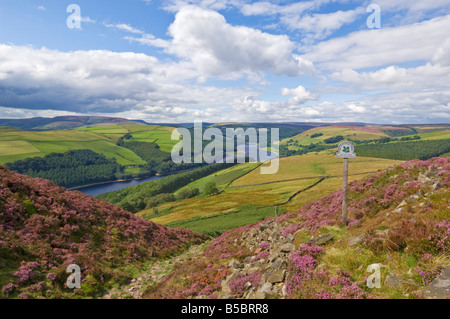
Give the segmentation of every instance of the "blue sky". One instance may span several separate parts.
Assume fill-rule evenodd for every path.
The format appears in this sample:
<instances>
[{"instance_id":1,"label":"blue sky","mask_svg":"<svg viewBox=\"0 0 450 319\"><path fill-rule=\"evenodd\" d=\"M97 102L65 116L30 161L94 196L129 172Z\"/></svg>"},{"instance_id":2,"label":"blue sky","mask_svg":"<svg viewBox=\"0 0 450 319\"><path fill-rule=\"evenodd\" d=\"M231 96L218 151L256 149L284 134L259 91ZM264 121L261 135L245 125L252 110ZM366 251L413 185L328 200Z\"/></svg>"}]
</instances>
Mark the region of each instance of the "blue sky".
<instances>
[{"instance_id":1,"label":"blue sky","mask_svg":"<svg viewBox=\"0 0 450 319\"><path fill-rule=\"evenodd\" d=\"M14 118L78 114L116 116L155 122L184 122L198 120L213 122L238 121L265 122L300 121L391 123L449 123L450 113L450 0L422 1L399 0L395 1L310 0L306 1L186 0L155 1L133 0L84 1L70 0L0 0L0 118ZM366 21L372 13L367 11L369 4L376 4L380 10L381 28L370 29ZM69 28L67 6L75 3L80 9L80 28Z\"/></svg>"}]
</instances>

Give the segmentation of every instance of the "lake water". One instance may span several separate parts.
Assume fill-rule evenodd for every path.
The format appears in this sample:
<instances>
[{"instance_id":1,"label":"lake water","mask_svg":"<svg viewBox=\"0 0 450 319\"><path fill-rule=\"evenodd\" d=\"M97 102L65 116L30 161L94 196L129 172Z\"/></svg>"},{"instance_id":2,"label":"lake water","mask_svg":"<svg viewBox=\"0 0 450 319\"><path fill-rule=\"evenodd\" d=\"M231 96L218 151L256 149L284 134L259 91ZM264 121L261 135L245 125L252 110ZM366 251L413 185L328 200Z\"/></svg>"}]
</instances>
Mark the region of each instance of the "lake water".
<instances>
[{"instance_id":1,"label":"lake water","mask_svg":"<svg viewBox=\"0 0 450 319\"><path fill-rule=\"evenodd\" d=\"M147 178L135 180L125 181L119 181L109 182L97 185L89 186L75 189L83 193L94 197L101 194L122 189L128 187L140 184L146 182L159 179L164 176L152 176ZM241 145L237 146L237 154L242 154L249 153L253 154L256 153L259 160L265 161L266 160L275 158L279 155L273 152L262 152L261 156L260 158L259 149L256 144L248 144L246 145ZM232 157L236 160L236 154Z\"/></svg>"},{"instance_id":2,"label":"lake water","mask_svg":"<svg viewBox=\"0 0 450 319\"><path fill-rule=\"evenodd\" d=\"M107 182L107 183L90 186L75 189L83 193L94 197L101 194L122 189L128 187L140 184L146 182L159 179L164 176L152 176L150 177L136 180L122 181Z\"/></svg>"}]
</instances>

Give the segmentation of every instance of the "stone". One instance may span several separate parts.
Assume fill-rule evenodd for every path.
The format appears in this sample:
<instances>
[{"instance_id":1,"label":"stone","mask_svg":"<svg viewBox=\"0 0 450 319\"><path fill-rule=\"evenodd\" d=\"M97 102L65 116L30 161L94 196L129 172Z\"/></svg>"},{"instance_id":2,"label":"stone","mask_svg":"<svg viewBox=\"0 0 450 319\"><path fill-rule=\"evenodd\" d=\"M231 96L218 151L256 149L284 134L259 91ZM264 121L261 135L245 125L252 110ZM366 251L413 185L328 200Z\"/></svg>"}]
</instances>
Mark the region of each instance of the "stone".
<instances>
[{"instance_id":1,"label":"stone","mask_svg":"<svg viewBox=\"0 0 450 319\"><path fill-rule=\"evenodd\" d=\"M322 245L330 241L334 238L334 235L332 234L324 234L326 235L322 235L316 238L314 238L309 241L308 242L315 245Z\"/></svg>"},{"instance_id":2,"label":"stone","mask_svg":"<svg viewBox=\"0 0 450 319\"><path fill-rule=\"evenodd\" d=\"M389 288L396 288L402 285L403 282L402 279L399 278L393 275L388 275L385 280L384 285Z\"/></svg>"},{"instance_id":3,"label":"stone","mask_svg":"<svg viewBox=\"0 0 450 319\"><path fill-rule=\"evenodd\" d=\"M263 277L263 281L273 284L276 283L284 282L283 281L285 277L286 270L284 269L270 269L264 273Z\"/></svg>"},{"instance_id":4,"label":"stone","mask_svg":"<svg viewBox=\"0 0 450 319\"><path fill-rule=\"evenodd\" d=\"M365 233L361 233L363 234L349 238L348 243L349 246L353 246L362 243L362 242L366 236L366 234Z\"/></svg>"},{"instance_id":5,"label":"stone","mask_svg":"<svg viewBox=\"0 0 450 319\"><path fill-rule=\"evenodd\" d=\"M430 181L431 179L425 175L421 173L420 173L417 180L422 183L424 183Z\"/></svg>"},{"instance_id":6,"label":"stone","mask_svg":"<svg viewBox=\"0 0 450 319\"><path fill-rule=\"evenodd\" d=\"M296 246L294 244L290 243L287 243L283 244L280 248L281 252L291 252L295 250L296 248Z\"/></svg>"},{"instance_id":7,"label":"stone","mask_svg":"<svg viewBox=\"0 0 450 319\"><path fill-rule=\"evenodd\" d=\"M425 297L428 299L446 299L450 298L450 265L443 268L440 275L432 282L425 292Z\"/></svg>"},{"instance_id":8,"label":"stone","mask_svg":"<svg viewBox=\"0 0 450 319\"><path fill-rule=\"evenodd\" d=\"M288 234L283 240L284 244L285 243L293 242L295 238L294 237L292 234Z\"/></svg>"},{"instance_id":9,"label":"stone","mask_svg":"<svg viewBox=\"0 0 450 319\"><path fill-rule=\"evenodd\" d=\"M268 282L264 283L257 291L257 292L262 293L268 294L271 293L272 288L272 284Z\"/></svg>"},{"instance_id":10,"label":"stone","mask_svg":"<svg viewBox=\"0 0 450 319\"><path fill-rule=\"evenodd\" d=\"M236 259L232 259L229 264L229 267L233 269L236 269L243 268L243 265L239 263Z\"/></svg>"},{"instance_id":11,"label":"stone","mask_svg":"<svg viewBox=\"0 0 450 319\"><path fill-rule=\"evenodd\" d=\"M389 230L388 229L378 230L380 229L376 230L375 229L374 234L381 237L387 237L387 236L389 232Z\"/></svg>"}]
</instances>

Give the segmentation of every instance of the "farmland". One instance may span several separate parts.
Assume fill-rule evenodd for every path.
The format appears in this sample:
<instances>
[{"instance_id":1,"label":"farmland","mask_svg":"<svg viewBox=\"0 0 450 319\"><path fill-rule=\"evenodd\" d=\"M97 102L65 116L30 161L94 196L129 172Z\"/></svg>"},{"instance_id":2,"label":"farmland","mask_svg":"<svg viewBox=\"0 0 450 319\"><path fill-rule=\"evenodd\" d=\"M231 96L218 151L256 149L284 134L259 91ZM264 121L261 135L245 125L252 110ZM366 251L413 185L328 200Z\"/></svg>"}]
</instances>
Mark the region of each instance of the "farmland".
<instances>
[{"instance_id":1,"label":"farmland","mask_svg":"<svg viewBox=\"0 0 450 319\"><path fill-rule=\"evenodd\" d=\"M142 165L147 163L132 151L124 147L117 146L116 143L119 138L126 134L136 134L136 140L143 141L150 141L159 145L162 151L169 152L171 147L176 141L170 141L172 127L140 125L121 125L123 126L81 128L74 130L58 130L38 132L32 131L23 131L6 127L0 127L0 164L3 164L31 157L42 156L52 153L63 153L70 150L79 149L88 149L104 155L108 158L115 158L119 164L124 166L131 165Z\"/></svg>"},{"instance_id":2,"label":"farmland","mask_svg":"<svg viewBox=\"0 0 450 319\"><path fill-rule=\"evenodd\" d=\"M324 143L324 139L325 140L334 136L341 136L345 139L350 140L361 140L359 141L372 140L377 139L383 137L387 137L388 135L377 129L370 129L363 127L349 127L332 126L328 127L319 127L308 130L297 135L293 137L284 139L281 141L281 145L286 145L288 149L293 150L297 149L299 145L307 146L313 143ZM315 137L314 135L320 135Z\"/></svg>"},{"instance_id":3,"label":"farmland","mask_svg":"<svg viewBox=\"0 0 450 319\"><path fill-rule=\"evenodd\" d=\"M179 201L163 204L157 207L159 213L155 214L154 209L144 210L137 214L158 223L166 224L170 226L182 227L208 233L220 230L222 231L243 225L250 220L256 221L263 216L275 216L275 206L277 206L277 213L299 209L304 204L315 198L319 198L342 187L342 160L338 159L332 155L316 154L309 154L300 156L281 158L278 173L271 175L261 175L258 167L256 167L248 173L249 163L237 165L231 168L210 175L188 185L184 188L200 187L206 180L217 180L222 175L240 172L241 176L227 183L217 183L223 191L213 196L200 196ZM350 181L362 178L371 172L397 164L399 161L383 159L367 158L357 158L351 161L349 175ZM260 211L260 217L255 211Z\"/></svg>"}]
</instances>

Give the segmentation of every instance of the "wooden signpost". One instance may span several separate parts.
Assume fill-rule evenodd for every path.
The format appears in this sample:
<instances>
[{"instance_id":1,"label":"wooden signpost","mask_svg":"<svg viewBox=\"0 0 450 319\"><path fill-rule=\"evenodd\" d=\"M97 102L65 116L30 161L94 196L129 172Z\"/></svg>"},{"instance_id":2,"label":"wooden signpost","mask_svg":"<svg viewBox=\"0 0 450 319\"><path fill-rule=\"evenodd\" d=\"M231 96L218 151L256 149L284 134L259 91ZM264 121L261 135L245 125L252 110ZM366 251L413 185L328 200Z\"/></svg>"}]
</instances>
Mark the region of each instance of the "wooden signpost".
<instances>
[{"instance_id":1,"label":"wooden signpost","mask_svg":"<svg viewBox=\"0 0 450 319\"><path fill-rule=\"evenodd\" d=\"M347 204L348 182L348 158L355 158L356 156L354 149L354 145L350 142L346 141L338 144L338 152L336 153L336 157L343 158L343 184L342 207L342 214L341 221L343 225L347 225Z\"/></svg>"}]
</instances>

